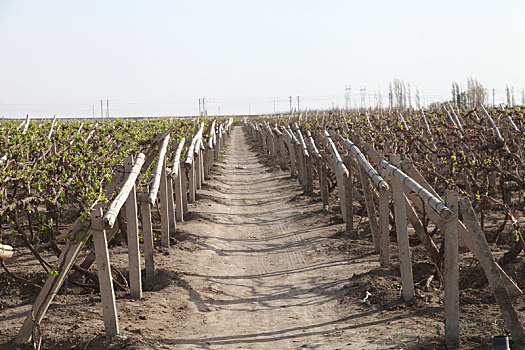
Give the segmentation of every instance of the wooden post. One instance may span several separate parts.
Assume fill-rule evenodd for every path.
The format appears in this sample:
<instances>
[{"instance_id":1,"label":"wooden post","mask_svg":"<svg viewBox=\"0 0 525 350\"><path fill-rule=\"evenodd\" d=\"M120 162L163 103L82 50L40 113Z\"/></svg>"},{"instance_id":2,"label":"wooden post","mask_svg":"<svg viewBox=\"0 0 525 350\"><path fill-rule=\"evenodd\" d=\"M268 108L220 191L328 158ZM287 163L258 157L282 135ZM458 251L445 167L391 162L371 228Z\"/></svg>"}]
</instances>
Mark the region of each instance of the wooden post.
<instances>
[{"instance_id":1,"label":"wooden post","mask_svg":"<svg viewBox=\"0 0 525 350\"><path fill-rule=\"evenodd\" d=\"M181 168L180 163L175 165L178 169L178 176L174 178L175 182L175 204L176 216L176 220L181 221L183 221L183 198L185 194L185 189L183 192L182 182L182 178L185 177L185 172L182 172Z\"/></svg>"},{"instance_id":2,"label":"wooden post","mask_svg":"<svg viewBox=\"0 0 525 350\"><path fill-rule=\"evenodd\" d=\"M380 265L383 267L388 267L390 264L389 239L389 205L390 195L388 190L384 190L379 192L379 215L380 237ZM386 180L386 172L382 170L382 177Z\"/></svg>"},{"instance_id":3,"label":"wooden post","mask_svg":"<svg viewBox=\"0 0 525 350\"><path fill-rule=\"evenodd\" d=\"M394 205L394 209L399 255L402 284L403 297L405 301L411 301L415 296L414 288L410 253L409 246L409 239L407 231L407 218L402 183L398 177L392 175L392 181ZM400 161L400 156L397 154L391 156L391 161L394 166L399 167Z\"/></svg>"},{"instance_id":4,"label":"wooden post","mask_svg":"<svg viewBox=\"0 0 525 350\"><path fill-rule=\"evenodd\" d=\"M351 233L354 229L353 220L353 184L352 175L353 171L351 162L350 155L343 156L344 163L348 171L348 176L343 176L344 187L345 195L344 194L346 224L345 228L347 233ZM358 238L357 234L352 238Z\"/></svg>"},{"instance_id":5,"label":"wooden post","mask_svg":"<svg viewBox=\"0 0 525 350\"><path fill-rule=\"evenodd\" d=\"M145 262L146 276L148 279L153 277L155 273L154 261L153 240L153 231L151 217L151 206L148 200L149 188L146 186L143 193L141 203L141 216L143 233L144 247Z\"/></svg>"},{"instance_id":6,"label":"wooden post","mask_svg":"<svg viewBox=\"0 0 525 350\"><path fill-rule=\"evenodd\" d=\"M217 137L214 152L214 159L216 162L219 158L220 146L220 134L217 134Z\"/></svg>"},{"instance_id":7,"label":"wooden post","mask_svg":"<svg viewBox=\"0 0 525 350\"><path fill-rule=\"evenodd\" d=\"M199 151L199 155L198 160L199 158L200 178L200 183L201 187L199 188L202 188L202 184L205 182L204 167L204 152L201 147L201 149ZM202 141L201 142L202 144Z\"/></svg>"},{"instance_id":8,"label":"wooden post","mask_svg":"<svg viewBox=\"0 0 525 350\"><path fill-rule=\"evenodd\" d=\"M442 230L444 230L444 220L434 210L426 210L423 205L421 200L413 193L407 187L405 193L406 195L417 208L421 211L425 211L432 222ZM436 194L434 190L414 166L410 163L406 163L406 173L437 198L441 198ZM517 285L497 263L496 264L497 268L504 281L505 285L509 292L510 296L515 297L521 296L523 293ZM472 239L465 226L460 220L459 223L459 242L460 246L465 246L475 253L475 256L477 254L473 247Z\"/></svg>"},{"instance_id":9,"label":"wooden post","mask_svg":"<svg viewBox=\"0 0 525 350\"><path fill-rule=\"evenodd\" d=\"M347 219L346 215L345 186L344 175L337 165L334 166L335 171L337 186L340 204L340 209L342 218L345 223L346 223Z\"/></svg>"},{"instance_id":10,"label":"wooden post","mask_svg":"<svg viewBox=\"0 0 525 350\"><path fill-rule=\"evenodd\" d=\"M108 248L107 245L106 232L103 227L102 219L103 213L101 206L97 206L91 213L92 227L97 268L97 272L101 296L101 300L103 311L104 324L107 337L112 337L119 334L119 325L116 307L115 297L112 279Z\"/></svg>"},{"instance_id":11,"label":"wooden post","mask_svg":"<svg viewBox=\"0 0 525 350\"><path fill-rule=\"evenodd\" d=\"M196 190L200 190L201 188L201 173L200 160L201 156L200 155L200 151L196 152L193 162L195 165L195 188Z\"/></svg>"},{"instance_id":12,"label":"wooden post","mask_svg":"<svg viewBox=\"0 0 525 350\"><path fill-rule=\"evenodd\" d=\"M196 199L196 175L195 162L192 162L192 163L188 169L189 185L189 202L193 203Z\"/></svg>"},{"instance_id":13,"label":"wooden post","mask_svg":"<svg viewBox=\"0 0 525 350\"><path fill-rule=\"evenodd\" d=\"M141 268L138 232L138 219L137 210L136 189L134 183L125 204L126 210L126 226L128 245L128 265L130 284L130 295L134 298L141 299L142 295ZM128 157L124 159L125 170L128 175L133 167L133 157Z\"/></svg>"},{"instance_id":14,"label":"wooden post","mask_svg":"<svg viewBox=\"0 0 525 350\"><path fill-rule=\"evenodd\" d=\"M296 163L295 148L293 144L293 142L290 137L287 137L287 142L290 160L290 173L291 177L294 177L296 172L297 165Z\"/></svg>"},{"instance_id":15,"label":"wooden post","mask_svg":"<svg viewBox=\"0 0 525 350\"><path fill-rule=\"evenodd\" d=\"M59 273L58 276L53 275L49 275L33 306L28 313L20 330L14 341L15 344L20 344L25 343L31 340L32 334L35 326L40 323L55 296L62 285L67 275L71 269L81 249L84 244L84 240L80 239L78 241L75 239L71 239L63 249L57 263ZM84 232L80 232L81 237Z\"/></svg>"},{"instance_id":16,"label":"wooden post","mask_svg":"<svg viewBox=\"0 0 525 350\"><path fill-rule=\"evenodd\" d=\"M377 219L375 206L372 193L373 189L371 187L368 175L367 175L362 166L358 165L359 173L360 178L366 205L368 215L369 219L369 223L372 235L374 246L376 251L380 253L380 236L379 227ZM360 138L356 136L355 139L355 143L357 147L361 148L361 143Z\"/></svg>"},{"instance_id":17,"label":"wooden post","mask_svg":"<svg viewBox=\"0 0 525 350\"><path fill-rule=\"evenodd\" d=\"M458 195L456 191L447 190L445 196L445 204L451 210L452 214L448 216L445 222L445 240L444 263L444 296L445 318L445 341L447 348L456 348L459 344L459 291L458 284L459 278L458 255Z\"/></svg>"},{"instance_id":18,"label":"wooden post","mask_svg":"<svg viewBox=\"0 0 525 350\"><path fill-rule=\"evenodd\" d=\"M330 205L329 204L328 186L327 181L327 173L326 166L323 161L324 156L323 154L323 158L321 158L317 159L317 164L319 177L319 181L321 196L324 209L325 208Z\"/></svg>"},{"instance_id":19,"label":"wooden post","mask_svg":"<svg viewBox=\"0 0 525 350\"><path fill-rule=\"evenodd\" d=\"M284 135L280 135L279 140L281 165L281 170L286 170L287 163L286 154L286 150L284 138L285 137Z\"/></svg>"},{"instance_id":20,"label":"wooden post","mask_svg":"<svg viewBox=\"0 0 525 350\"><path fill-rule=\"evenodd\" d=\"M181 189L183 209L183 213L186 214L188 211L188 205L187 207L188 199L188 188L187 184L188 180L188 175L190 171L185 165L180 165L181 168L179 174L181 181Z\"/></svg>"},{"instance_id":21,"label":"wooden post","mask_svg":"<svg viewBox=\"0 0 525 350\"><path fill-rule=\"evenodd\" d=\"M294 143L294 150L298 164L298 179L300 184L304 186L305 180L305 175L304 158L302 154L302 151L300 150L298 145Z\"/></svg>"},{"instance_id":22,"label":"wooden post","mask_svg":"<svg viewBox=\"0 0 525 350\"><path fill-rule=\"evenodd\" d=\"M204 151L203 152L203 179L205 180L209 178L208 171L209 173L209 152L210 150L206 147Z\"/></svg>"},{"instance_id":23,"label":"wooden post","mask_svg":"<svg viewBox=\"0 0 525 350\"><path fill-rule=\"evenodd\" d=\"M169 204L168 191L168 184L166 172L166 163L164 162L162 169L160 187L160 201L159 205L161 220L161 247L169 248L170 244L169 240L170 234Z\"/></svg>"},{"instance_id":24,"label":"wooden post","mask_svg":"<svg viewBox=\"0 0 525 350\"><path fill-rule=\"evenodd\" d=\"M176 233L176 221L175 204L173 192L173 179L171 175L170 176L166 176L167 186L167 197L168 211L169 233L170 236L174 236Z\"/></svg>"},{"instance_id":25,"label":"wooden post","mask_svg":"<svg viewBox=\"0 0 525 350\"><path fill-rule=\"evenodd\" d=\"M459 207L469 234L472 239L474 252L480 262L482 267L489 282L493 293L499 305L502 315L514 341L519 344L524 340L524 331L518 317L517 313L512 305L509 293L503 281L498 268L484 234L477 220L471 204L468 198L464 198L460 200Z\"/></svg>"}]
</instances>

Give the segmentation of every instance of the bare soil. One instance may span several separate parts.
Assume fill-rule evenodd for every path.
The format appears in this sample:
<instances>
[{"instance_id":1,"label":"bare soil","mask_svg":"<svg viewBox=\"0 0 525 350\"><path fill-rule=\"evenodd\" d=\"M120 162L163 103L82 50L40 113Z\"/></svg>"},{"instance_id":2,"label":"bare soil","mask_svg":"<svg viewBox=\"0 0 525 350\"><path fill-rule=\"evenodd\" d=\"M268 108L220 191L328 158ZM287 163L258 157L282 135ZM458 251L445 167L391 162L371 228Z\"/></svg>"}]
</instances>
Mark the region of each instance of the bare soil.
<instances>
[{"instance_id":1,"label":"bare soil","mask_svg":"<svg viewBox=\"0 0 525 350\"><path fill-rule=\"evenodd\" d=\"M42 349L393 349L443 349L443 294L437 278L426 288L425 283L435 270L419 246L412 247L416 300L408 304L402 301L396 247L392 244L392 267L387 269L381 268L371 242L366 218L355 216L362 239L350 240L346 235L336 207L324 209L318 195L304 196L297 180L279 169L267 157L256 154L254 142L244 136L241 126L235 128L210 178L199 192L196 203L191 203L185 221L177 224L177 234L168 250L157 247L155 277L145 280L143 300L132 300L125 292L116 292L121 336L107 340L104 335L100 297L95 290L69 284L67 294L57 295L37 333L42 338ZM501 315L488 286L480 277L483 273L469 252L461 253L461 320L462 349L491 349L491 336L506 332ZM12 280L3 271L0 275L0 349L16 349L11 343L38 293L37 289ZM6 261L6 265L18 276L40 283L46 278L30 253L18 250L17 256ZM118 244L111 249L110 258L113 265L125 273L127 268L126 245ZM507 267L510 274L523 286L525 269L520 261ZM522 297L515 301L519 315L523 320L525 305ZM245 165L247 169L236 169L237 165ZM53 261L52 253L45 258Z\"/></svg>"}]
</instances>

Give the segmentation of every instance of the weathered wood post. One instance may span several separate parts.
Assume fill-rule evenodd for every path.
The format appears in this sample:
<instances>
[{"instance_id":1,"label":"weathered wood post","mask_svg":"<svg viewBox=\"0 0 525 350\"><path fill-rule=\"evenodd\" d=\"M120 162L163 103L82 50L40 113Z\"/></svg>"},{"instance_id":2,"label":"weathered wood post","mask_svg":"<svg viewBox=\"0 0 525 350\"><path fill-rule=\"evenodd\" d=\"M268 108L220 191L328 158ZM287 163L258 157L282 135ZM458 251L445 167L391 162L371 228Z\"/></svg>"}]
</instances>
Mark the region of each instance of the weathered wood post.
<instances>
[{"instance_id":1,"label":"weathered wood post","mask_svg":"<svg viewBox=\"0 0 525 350\"><path fill-rule=\"evenodd\" d=\"M459 205L460 211L473 243L473 250L475 254L480 262L482 267L489 282L493 293L499 305L504 320L509 330L514 341L519 344L523 342L525 336L524 331L517 314L513 306L507 289L503 281L498 268L484 234L477 220L471 204L468 198L461 198Z\"/></svg>"},{"instance_id":2,"label":"weathered wood post","mask_svg":"<svg viewBox=\"0 0 525 350\"><path fill-rule=\"evenodd\" d=\"M101 206L98 206L92 210L91 215L92 231L93 235L98 277L101 296L101 300L103 311L104 324L107 337L112 337L119 334L119 327L114 290L112 279L108 248L106 234L102 220L103 212Z\"/></svg>"},{"instance_id":3,"label":"weathered wood post","mask_svg":"<svg viewBox=\"0 0 525 350\"><path fill-rule=\"evenodd\" d=\"M143 233L145 262L146 275L147 279L153 277L155 273L154 261L153 238L153 230L151 218L151 206L148 200L149 190L148 186L144 186L143 193L141 199L141 217Z\"/></svg>"},{"instance_id":4,"label":"weathered wood post","mask_svg":"<svg viewBox=\"0 0 525 350\"><path fill-rule=\"evenodd\" d=\"M126 208L126 226L128 245L128 265L130 284L130 293L132 297L138 299L142 298L141 266L140 257L138 231L138 219L136 193L135 185L134 182L127 198L125 206ZM131 172L134 164L133 157L126 157L124 160L125 171L128 176Z\"/></svg>"},{"instance_id":5,"label":"weathered wood post","mask_svg":"<svg viewBox=\"0 0 525 350\"><path fill-rule=\"evenodd\" d=\"M195 155L200 147L201 140L202 134L204 127L204 123L201 123L199 129L193 138L189 148L188 149L186 158L185 165L188 171L189 179L189 202L195 202L198 183L196 183L200 180L201 174L197 171L196 164L199 163L198 159L195 159Z\"/></svg>"},{"instance_id":6,"label":"weathered wood post","mask_svg":"<svg viewBox=\"0 0 525 350\"><path fill-rule=\"evenodd\" d=\"M168 221L169 231L169 236L174 236L176 233L176 216L175 203L173 189L173 178L171 175L171 169L167 169L164 165L166 181L167 193L166 192L167 198Z\"/></svg>"},{"instance_id":7,"label":"weathered wood post","mask_svg":"<svg viewBox=\"0 0 525 350\"><path fill-rule=\"evenodd\" d=\"M345 224L348 219L346 216L346 200L345 195L346 195L344 187L345 181L345 177L348 177L349 172L344 164L340 155L332 139L326 130L324 130L323 133L327 146L330 150L335 164L334 168L336 175L338 191L339 196L340 200L341 213L343 220Z\"/></svg>"},{"instance_id":8,"label":"weathered wood post","mask_svg":"<svg viewBox=\"0 0 525 350\"><path fill-rule=\"evenodd\" d=\"M166 172L166 163L164 159L162 163L160 182L160 186L159 191L160 197L159 206L161 218L161 243L162 247L169 248L170 244L169 240L170 234L173 229L173 233L175 228L170 229L170 221L169 202L170 202L168 194L168 184Z\"/></svg>"},{"instance_id":9,"label":"weathered wood post","mask_svg":"<svg viewBox=\"0 0 525 350\"><path fill-rule=\"evenodd\" d=\"M392 182L394 205L394 211L400 263L403 297L405 301L411 301L414 297L415 294L413 281L412 268L409 245L409 239L407 231L407 220L402 181L396 176L392 176ZM394 166L399 167L400 163L400 158L398 154L391 155L391 161Z\"/></svg>"},{"instance_id":10,"label":"weathered wood post","mask_svg":"<svg viewBox=\"0 0 525 350\"><path fill-rule=\"evenodd\" d=\"M186 162L187 171L188 169L189 187L189 202L191 203L195 202L196 198L196 179L195 164L192 160L192 163L188 165Z\"/></svg>"},{"instance_id":11,"label":"weathered wood post","mask_svg":"<svg viewBox=\"0 0 525 350\"><path fill-rule=\"evenodd\" d=\"M369 222L373 240L376 251L379 252L380 250L380 237L379 226L377 220L377 216L372 192L373 190L370 185L370 182L367 174L361 165L359 167L359 174L363 191L366 206L369 219ZM356 135L354 138L356 146L361 149L361 142L359 136Z\"/></svg>"},{"instance_id":12,"label":"weathered wood post","mask_svg":"<svg viewBox=\"0 0 525 350\"><path fill-rule=\"evenodd\" d=\"M180 141L174 154L173 162L172 168L171 175L175 183L175 199L176 219L179 221L183 221L184 213L184 204L186 195L185 180L185 172L181 171L181 166L180 161L181 153L185 143L185 138L182 138Z\"/></svg>"},{"instance_id":13,"label":"weathered wood post","mask_svg":"<svg viewBox=\"0 0 525 350\"><path fill-rule=\"evenodd\" d=\"M283 128L283 130L286 135L286 139L285 139L287 147L288 147L288 153L290 160L290 176L293 177L295 176L297 166L296 163L295 151L294 148L292 135L290 133L287 129L288 128Z\"/></svg>"},{"instance_id":14,"label":"weathered wood post","mask_svg":"<svg viewBox=\"0 0 525 350\"><path fill-rule=\"evenodd\" d=\"M180 167L181 190L182 197L183 211L184 214L188 213L188 178L189 174L188 168L185 164L181 164Z\"/></svg>"},{"instance_id":15,"label":"weathered wood post","mask_svg":"<svg viewBox=\"0 0 525 350\"><path fill-rule=\"evenodd\" d=\"M380 265L383 267L387 267L390 265L389 236L389 215L390 211L389 207L390 195L390 190L381 190L379 196L379 215L380 237ZM387 175L386 171L382 169L381 175L382 175L384 179L387 179Z\"/></svg>"},{"instance_id":16,"label":"weathered wood post","mask_svg":"<svg viewBox=\"0 0 525 350\"><path fill-rule=\"evenodd\" d=\"M459 290L458 286L459 278L458 255L458 195L456 191L447 190L445 196L445 202L451 213L445 220L445 240L444 263L444 296L445 318L445 341L447 348L456 348L459 344Z\"/></svg>"},{"instance_id":17,"label":"weathered wood post","mask_svg":"<svg viewBox=\"0 0 525 350\"><path fill-rule=\"evenodd\" d=\"M328 191L327 172L326 165L324 159L325 156L326 158L326 154L323 152L320 158L317 159L317 166L319 175L319 179L321 195L323 206L325 208L330 205L329 204L329 195Z\"/></svg>"},{"instance_id":18,"label":"weathered wood post","mask_svg":"<svg viewBox=\"0 0 525 350\"><path fill-rule=\"evenodd\" d=\"M350 155L346 155L343 159L345 165L348 171L348 176L344 177L345 202L346 222L345 229L347 233L351 233L354 229L353 220L353 182L352 177L353 171L351 162ZM352 238L357 238L357 233L356 235Z\"/></svg>"},{"instance_id":19,"label":"weathered wood post","mask_svg":"<svg viewBox=\"0 0 525 350\"><path fill-rule=\"evenodd\" d=\"M85 234L86 226L82 224L78 230L72 234L73 239L69 241L63 249L57 263L59 273L56 277L54 274L48 277L35 302L29 311L19 332L14 341L15 344L21 344L31 341L33 331L36 325L40 323L51 303L71 269L84 243L82 236Z\"/></svg>"},{"instance_id":20,"label":"weathered wood post","mask_svg":"<svg viewBox=\"0 0 525 350\"><path fill-rule=\"evenodd\" d=\"M313 190L313 180L311 158L307 148L306 143L303 136L301 131L297 124L294 124L294 128L298 136L299 145L298 146L298 152L300 155L300 160L302 169L303 185L303 189L305 194L311 194Z\"/></svg>"},{"instance_id":21,"label":"weathered wood post","mask_svg":"<svg viewBox=\"0 0 525 350\"><path fill-rule=\"evenodd\" d=\"M169 133L163 140L160 148L157 162L153 174L153 181L148 198L149 204L153 207L157 202L157 196L160 190L160 204L159 202L161 221L161 245L164 247L169 248L170 223L173 224L170 220L169 210L168 185L166 170L166 153L170 138Z\"/></svg>"},{"instance_id":22,"label":"weathered wood post","mask_svg":"<svg viewBox=\"0 0 525 350\"><path fill-rule=\"evenodd\" d=\"M328 200L328 189L326 175L327 177L326 167L324 164L323 157L319 151L317 147L310 131L307 131L307 138L309 147L314 158L312 161L314 162L317 169L318 178L319 182L320 192L322 198L323 208L329 205Z\"/></svg>"}]
</instances>

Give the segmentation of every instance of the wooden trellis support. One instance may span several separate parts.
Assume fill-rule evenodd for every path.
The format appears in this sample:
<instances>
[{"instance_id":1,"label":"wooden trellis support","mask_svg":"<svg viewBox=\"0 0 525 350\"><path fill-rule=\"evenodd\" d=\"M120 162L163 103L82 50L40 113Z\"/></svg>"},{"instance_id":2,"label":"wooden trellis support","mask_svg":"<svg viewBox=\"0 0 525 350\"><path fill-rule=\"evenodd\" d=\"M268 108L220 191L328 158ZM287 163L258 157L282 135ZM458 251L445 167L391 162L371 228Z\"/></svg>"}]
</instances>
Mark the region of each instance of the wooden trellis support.
<instances>
[{"instance_id":1,"label":"wooden trellis support","mask_svg":"<svg viewBox=\"0 0 525 350\"><path fill-rule=\"evenodd\" d=\"M402 284L402 290L404 301L411 301L415 296L413 280L412 267L409 245L409 240L407 230L407 218L402 184L403 184L402 180L396 176L392 176L392 185L394 204L394 211L399 254L400 265ZM400 162L400 158L397 154L391 156L391 162L395 165L399 166Z\"/></svg>"},{"instance_id":2,"label":"wooden trellis support","mask_svg":"<svg viewBox=\"0 0 525 350\"><path fill-rule=\"evenodd\" d=\"M72 240L68 241L65 247L63 248L57 263L57 269L58 275L53 274L48 277L36 300L31 309L28 313L23 324L14 340L15 345L29 342L32 338L33 332L37 324L40 324L46 312L71 269L79 253L85 242L82 238L86 233L90 225L86 222L72 234Z\"/></svg>"},{"instance_id":3,"label":"wooden trellis support","mask_svg":"<svg viewBox=\"0 0 525 350\"><path fill-rule=\"evenodd\" d=\"M116 307L115 297L110 264L106 233L102 220L103 210L99 205L97 208L93 209L91 213L92 227L96 258L97 268L103 313L104 324L107 337L112 337L119 334L119 325Z\"/></svg>"},{"instance_id":4,"label":"wooden trellis support","mask_svg":"<svg viewBox=\"0 0 525 350\"><path fill-rule=\"evenodd\" d=\"M200 146L201 139L204 127L204 123L201 124L199 129L193 138L187 153L185 164L186 169L188 173L189 181L189 201L194 202L196 198L197 184L197 177L200 177L200 175L197 171L196 166L197 161L195 157L199 150Z\"/></svg>"},{"instance_id":5,"label":"wooden trellis support","mask_svg":"<svg viewBox=\"0 0 525 350\"><path fill-rule=\"evenodd\" d=\"M294 129L298 136L299 144L299 152L302 165L303 169L303 189L305 194L311 194L313 190L312 162L310 154L309 154L307 146L301 131L297 124L294 124Z\"/></svg>"},{"instance_id":6,"label":"wooden trellis support","mask_svg":"<svg viewBox=\"0 0 525 350\"><path fill-rule=\"evenodd\" d=\"M153 174L153 181L148 199L149 204L153 207L156 203L158 194L160 194L160 203L159 203L161 218L161 245L164 247L169 248L169 239L170 233L174 233L175 229L174 219L170 213L170 201L173 202L173 198L169 199L168 184L166 173L166 156L168 144L170 139L170 135L167 135L164 139L159 150L159 155Z\"/></svg>"},{"instance_id":7,"label":"wooden trellis support","mask_svg":"<svg viewBox=\"0 0 525 350\"><path fill-rule=\"evenodd\" d=\"M459 204L459 208L473 243L473 251L479 260L491 287L493 293L499 305L502 315L514 341L518 344L522 344L525 339L524 331L520 321L510 299L509 291L505 285L500 272L500 268L495 261L482 229L477 220L471 204L468 198L463 198Z\"/></svg>"},{"instance_id":8,"label":"wooden trellis support","mask_svg":"<svg viewBox=\"0 0 525 350\"><path fill-rule=\"evenodd\" d=\"M128 265L130 284L130 294L133 298L142 299L142 292L141 269L139 244L138 231L138 219L135 183L133 182L126 200L126 226L128 246ZM133 157L126 157L124 161L125 170L128 175L128 178L131 177L131 172L133 168Z\"/></svg>"},{"instance_id":9,"label":"wooden trellis support","mask_svg":"<svg viewBox=\"0 0 525 350\"><path fill-rule=\"evenodd\" d=\"M286 136L284 140L285 141L288 148L288 153L290 160L290 173L291 177L294 177L296 172L296 160L294 147L293 142L293 138L288 129L284 128L283 129L283 130Z\"/></svg>"},{"instance_id":10,"label":"wooden trellis support","mask_svg":"<svg viewBox=\"0 0 525 350\"><path fill-rule=\"evenodd\" d=\"M143 193L141 199L141 213L142 231L144 243L145 269L147 278L153 277L155 273L154 259L153 240L153 231L151 215L151 205L148 200L149 194L149 190L148 186L144 186Z\"/></svg>"},{"instance_id":11,"label":"wooden trellis support","mask_svg":"<svg viewBox=\"0 0 525 350\"><path fill-rule=\"evenodd\" d=\"M324 130L323 133L328 149L331 151L332 157L335 164L335 170L337 182L338 191L340 200L341 214L343 219L345 223L348 219L346 216L346 208L345 191L344 187L345 179L349 176L349 172L337 150L337 149L330 136L326 130Z\"/></svg>"},{"instance_id":12,"label":"wooden trellis support","mask_svg":"<svg viewBox=\"0 0 525 350\"><path fill-rule=\"evenodd\" d=\"M417 200L417 195L406 188L405 194L420 211L425 211L430 220L441 230L444 231L444 219L432 210L425 210L425 209L421 200ZM440 201L440 198L430 185L410 162L404 162L404 167L407 173ZM477 254L477 250L474 250L473 242L468 230L462 222L458 220L458 236L460 245L464 246L471 250L479 261L480 257ZM523 294L522 290L516 284L500 266L496 262L496 265L508 291L511 297L516 297Z\"/></svg>"},{"instance_id":13,"label":"wooden trellis support","mask_svg":"<svg viewBox=\"0 0 525 350\"><path fill-rule=\"evenodd\" d=\"M446 205L452 213L445 219L445 243L443 276L444 278L444 297L445 319L445 341L447 348L456 348L459 344L459 289L458 285L459 281L458 248L458 195L456 191L447 190L445 197Z\"/></svg>"},{"instance_id":14,"label":"wooden trellis support","mask_svg":"<svg viewBox=\"0 0 525 350\"><path fill-rule=\"evenodd\" d=\"M187 200L186 186L185 175L181 170L181 166L180 161L181 153L185 143L185 138L182 138L179 143L173 157L172 165L172 169L170 175L175 183L175 195L176 217L177 221L183 221L184 213L184 206Z\"/></svg>"}]
</instances>

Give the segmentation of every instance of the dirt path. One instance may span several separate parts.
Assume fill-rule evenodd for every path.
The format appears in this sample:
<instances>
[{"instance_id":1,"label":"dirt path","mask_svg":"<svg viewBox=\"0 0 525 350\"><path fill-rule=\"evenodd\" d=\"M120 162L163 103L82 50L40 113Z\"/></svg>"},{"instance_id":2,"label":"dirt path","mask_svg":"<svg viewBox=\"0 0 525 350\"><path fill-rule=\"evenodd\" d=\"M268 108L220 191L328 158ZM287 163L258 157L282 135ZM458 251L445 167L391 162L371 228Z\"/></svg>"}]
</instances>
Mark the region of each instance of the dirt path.
<instances>
[{"instance_id":1,"label":"dirt path","mask_svg":"<svg viewBox=\"0 0 525 350\"><path fill-rule=\"evenodd\" d=\"M289 174L278 170L270 170L260 162L245 140L241 127L235 127L218 172L201 193L194 209L201 217L178 226L192 237L202 249L195 252L182 278L187 284L194 311L177 329L176 334L164 344L178 344L181 348L210 347L267 349L312 348L366 348L370 348L370 334L355 336L344 331L355 326L352 316L341 314L337 296L342 287L353 273L360 273L375 264L371 256L353 257L331 250L336 242L327 237L334 235L335 228L327 226L319 212L320 203L311 203L297 196L301 191L295 179L290 179ZM235 169L240 164L247 165L245 170Z\"/></svg>"}]
</instances>

